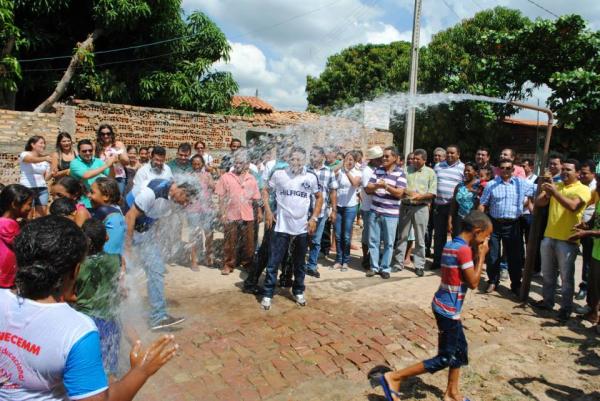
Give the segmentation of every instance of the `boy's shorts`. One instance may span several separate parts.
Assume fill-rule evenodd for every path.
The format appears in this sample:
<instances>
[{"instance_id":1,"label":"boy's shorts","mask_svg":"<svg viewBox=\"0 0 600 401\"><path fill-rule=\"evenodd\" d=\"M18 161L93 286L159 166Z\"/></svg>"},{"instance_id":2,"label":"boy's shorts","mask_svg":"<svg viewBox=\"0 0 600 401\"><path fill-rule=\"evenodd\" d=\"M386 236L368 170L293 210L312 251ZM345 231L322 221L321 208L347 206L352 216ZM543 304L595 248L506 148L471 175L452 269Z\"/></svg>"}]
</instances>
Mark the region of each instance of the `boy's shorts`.
<instances>
[{"instance_id":1,"label":"boy's shorts","mask_svg":"<svg viewBox=\"0 0 600 401\"><path fill-rule=\"evenodd\" d=\"M92 318L98 329L100 338L101 350L104 370L107 375L118 375L119 371L118 371L121 334L121 328L119 322L116 320L109 320L93 317Z\"/></svg>"},{"instance_id":2,"label":"boy's shorts","mask_svg":"<svg viewBox=\"0 0 600 401\"><path fill-rule=\"evenodd\" d=\"M424 361L425 369L430 373L434 373L447 367L454 368L458 368L462 366L468 365L468 345L465 337L461 320L455 320L442 316L434 312L438 328L438 353L434 358Z\"/></svg>"}]
</instances>

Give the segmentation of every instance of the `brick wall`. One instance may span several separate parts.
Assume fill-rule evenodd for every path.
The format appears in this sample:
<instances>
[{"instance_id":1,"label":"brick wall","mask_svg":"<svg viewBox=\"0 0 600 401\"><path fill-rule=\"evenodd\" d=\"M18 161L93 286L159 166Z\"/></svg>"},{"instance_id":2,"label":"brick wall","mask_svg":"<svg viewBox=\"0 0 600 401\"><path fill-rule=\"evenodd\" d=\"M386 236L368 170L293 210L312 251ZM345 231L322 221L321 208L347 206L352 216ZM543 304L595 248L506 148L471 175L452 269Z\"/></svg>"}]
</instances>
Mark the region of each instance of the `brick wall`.
<instances>
[{"instance_id":1,"label":"brick wall","mask_svg":"<svg viewBox=\"0 0 600 401\"><path fill-rule=\"evenodd\" d=\"M193 143L201 139L206 143L210 153L217 158L228 150L228 144L232 138L238 138L245 144L249 132L270 133L293 132L297 134L301 145L338 145L347 149L365 149L374 145L386 146L392 144L392 133L371 130L351 121L333 121L312 113L300 112L277 112L246 117L217 115L168 109L150 108L79 100L75 100L72 105L57 105L55 114L41 114L0 110L0 182L5 184L18 181L18 165L16 159L30 135L41 134L47 138L49 152L53 146L59 128L72 134L77 141L86 138L94 140L97 127L103 123L112 124L118 138L127 145L146 146L159 145L166 147L170 155L174 154L178 145L183 142Z\"/></svg>"},{"instance_id":2,"label":"brick wall","mask_svg":"<svg viewBox=\"0 0 600 401\"><path fill-rule=\"evenodd\" d=\"M48 151L53 149L61 123L62 113L44 113L22 112L6 110L0 109L0 183L6 184L11 183L18 182L19 178L18 155L23 151L28 138L34 135L40 135L45 137Z\"/></svg>"}]
</instances>

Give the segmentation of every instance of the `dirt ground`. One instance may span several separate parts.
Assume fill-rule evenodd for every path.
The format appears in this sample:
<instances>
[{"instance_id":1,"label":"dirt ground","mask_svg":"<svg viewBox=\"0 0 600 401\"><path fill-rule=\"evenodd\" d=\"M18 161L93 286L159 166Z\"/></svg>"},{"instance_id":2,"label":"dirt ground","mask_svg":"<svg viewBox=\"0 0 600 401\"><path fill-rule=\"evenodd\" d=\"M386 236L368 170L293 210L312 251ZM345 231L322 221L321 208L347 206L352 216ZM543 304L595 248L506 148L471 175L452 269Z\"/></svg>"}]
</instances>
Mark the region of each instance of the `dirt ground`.
<instances>
[{"instance_id":1,"label":"dirt ground","mask_svg":"<svg viewBox=\"0 0 600 401\"><path fill-rule=\"evenodd\" d=\"M380 388L371 389L366 376L367 371L378 363L400 368L436 354L437 333L430 309L431 298L439 283L439 275L429 271L420 279L409 269L393 274L391 279L367 278L359 266L360 259L354 250L350 270L346 272L330 270L332 259L320 259L321 278L306 277L308 305L303 308L294 304L288 290L280 290L269 312L260 309L258 298L240 292L240 285L245 273L238 270L228 276L222 276L218 270L202 267L200 273L183 266L171 265L167 277L167 293L171 314L186 316L186 320L175 333L181 349L177 357L150 380L136 399L152 401L187 400L347 400L385 400ZM463 319L469 344L470 365L462 370L461 385L463 393L472 400L495 401L537 400L578 401L600 400L600 338L593 329L574 318L565 326L557 326L553 313L538 314L530 308L521 306L508 290L505 281L500 291L489 295L471 290L466 297ZM445 386L446 372L411 379L401 390L405 400L441 400ZM542 283L534 280L531 297L538 299ZM157 335L141 329L142 337L147 341Z\"/></svg>"}]
</instances>

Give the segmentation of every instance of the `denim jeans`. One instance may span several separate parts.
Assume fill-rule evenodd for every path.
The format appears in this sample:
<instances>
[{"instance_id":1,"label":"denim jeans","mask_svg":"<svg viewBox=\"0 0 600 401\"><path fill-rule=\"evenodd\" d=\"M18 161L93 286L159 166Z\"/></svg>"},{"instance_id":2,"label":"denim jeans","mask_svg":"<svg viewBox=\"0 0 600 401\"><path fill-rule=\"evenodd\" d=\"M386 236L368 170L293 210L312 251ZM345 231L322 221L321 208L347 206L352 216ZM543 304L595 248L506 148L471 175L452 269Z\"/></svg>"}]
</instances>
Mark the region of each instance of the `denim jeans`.
<instances>
[{"instance_id":1,"label":"denim jeans","mask_svg":"<svg viewBox=\"0 0 600 401\"><path fill-rule=\"evenodd\" d=\"M317 270L317 263L319 255L321 248L321 243L322 237L328 216L326 215L319 218L317 222L316 228L314 234L310 238L310 249L305 269L315 271Z\"/></svg>"},{"instance_id":2,"label":"denim jeans","mask_svg":"<svg viewBox=\"0 0 600 401\"><path fill-rule=\"evenodd\" d=\"M350 252L350 247L352 236L353 225L357 212L356 206L348 207L337 207L337 217L335 223L336 253L335 263L346 264L349 262Z\"/></svg>"},{"instance_id":3,"label":"denim jeans","mask_svg":"<svg viewBox=\"0 0 600 401\"><path fill-rule=\"evenodd\" d=\"M372 210L369 214L369 249L371 261L371 269L376 272L385 272L389 273L391 269L390 265L399 217L392 217L384 216ZM380 244L383 240L383 255L380 251Z\"/></svg>"},{"instance_id":4,"label":"denim jeans","mask_svg":"<svg viewBox=\"0 0 600 401\"><path fill-rule=\"evenodd\" d=\"M272 299L274 293L277 277L278 266L283 262L287 254L291 241L295 242L293 248L292 261L294 272L294 279L292 287L292 292L294 295L304 293L305 288L304 283L305 273L304 269L308 238L307 234L292 235L280 232L273 232L272 236L269 260L266 270L266 276L263 295Z\"/></svg>"},{"instance_id":5,"label":"denim jeans","mask_svg":"<svg viewBox=\"0 0 600 401\"><path fill-rule=\"evenodd\" d=\"M501 248L505 252L511 283L511 290L515 292L520 291L523 262L523 243L519 221L515 220L511 222L502 222L492 218L493 230L489 244L489 252L487 258L487 265L488 283L498 285L500 281Z\"/></svg>"},{"instance_id":6,"label":"denim jeans","mask_svg":"<svg viewBox=\"0 0 600 401\"><path fill-rule=\"evenodd\" d=\"M158 238L153 233L153 231L148 231L138 236L134 235L133 249L135 253L136 260L144 270L147 278L147 292L151 310L149 319L152 326L167 316L167 305L164 290L164 286L165 266L161 249L157 244Z\"/></svg>"},{"instance_id":7,"label":"denim jeans","mask_svg":"<svg viewBox=\"0 0 600 401\"><path fill-rule=\"evenodd\" d=\"M244 288L251 289L256 287L262 274L266 267L268 262L271 244L271 239L273 232L273 227L269 229L265 228L261 244L257 251L255 252L252 265L244 282Z\"/></svg>"},{"instance_id":8,"label":"denim jeans","mask_svg":"<svg viewBox=\"0 0 600 401\"><path fill-rule=\"evenodd\" d=\"M541 257L543 281L543 299L546 306L553 307L555 302L554 298L558 273L561 275L561 312L568 315L572 312L573 306L574 283L575 261L577 254L578 245L575 243L544 237L541 244Z\"/></svg>"},{"instance_id":9,"label":"denim jeans","mask_svg":"<svg viewBox=\"0 0 600 401\"><path fill-rule=\"evenodd\" d=\"M369 217L370 211L366 210L362 210L360 211L363 223L363 229L361 237L361 243L364 244L368 246L369 240Z\"/></svg>"},{"instance_id":10,"label":"denim jeans","mask_svg":"<svg viewBox=\"0 0 600 401\"><path fill-rule=\"evenodd\" d=\"M450 209L449 203L444 205L434 205L433 217L434 237L434 248L433 265L436 269L440 267L442 252L444 247L448 240L447 238L448 232L448 220Z\"/></svg>"}]
</instances>

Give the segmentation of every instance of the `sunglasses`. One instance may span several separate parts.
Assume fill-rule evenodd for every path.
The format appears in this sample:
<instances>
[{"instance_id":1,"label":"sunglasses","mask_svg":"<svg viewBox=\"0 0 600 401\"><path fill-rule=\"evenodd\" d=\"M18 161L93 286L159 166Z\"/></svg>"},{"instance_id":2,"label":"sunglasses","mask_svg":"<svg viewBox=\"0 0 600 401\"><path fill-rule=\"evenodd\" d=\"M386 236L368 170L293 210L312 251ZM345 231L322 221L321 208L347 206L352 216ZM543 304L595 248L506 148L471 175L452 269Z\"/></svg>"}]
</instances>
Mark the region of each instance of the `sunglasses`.
<instances>
[{"instance_id":1,"label":"sunglasses","mask_svg":"<svg viewBox=\"0 0 600 401\"><path fill-rule=\"evenodd\" d=\"M511 170L513 169L512 165L511 167L499 167L500 170Z\"/></svg>"},{"instance_id":2,"label":"sunglasses","mask_svg":"<svg viewBox=\"0 0 600 401\"><path fill-rule=\"evenodd\" d=\"M92 153L93 151L93 149L83 149L85 150L80 150L80 153Z\"/></svg>"},{"instance_id":3,"label":"sunglasses","mask_svg":"<svg viewBox=\"0 0 600 401\"><path fill-rule=\"evenodd\" d=\"M101 132L100 135L103 136L109 136L112 134L109 132Z\"/></svg>"}]
</instances>

